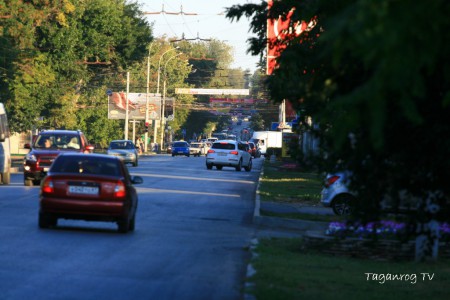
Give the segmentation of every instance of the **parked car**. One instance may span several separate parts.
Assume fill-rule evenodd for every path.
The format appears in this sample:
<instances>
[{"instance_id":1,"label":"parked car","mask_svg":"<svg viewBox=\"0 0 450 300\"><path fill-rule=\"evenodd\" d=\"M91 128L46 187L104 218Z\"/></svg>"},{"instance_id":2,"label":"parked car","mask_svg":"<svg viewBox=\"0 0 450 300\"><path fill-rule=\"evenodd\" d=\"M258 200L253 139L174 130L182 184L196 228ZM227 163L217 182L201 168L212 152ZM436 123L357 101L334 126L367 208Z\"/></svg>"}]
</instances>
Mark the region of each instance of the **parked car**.
<instances>
[{"instance_id":1,"label":"parked car","mask_svg":"<svg viewBox=\"0 0 450 300\"><path fill-rule=\"evenodd\" d=\"M336 172L338 173L328 174L326 177L324 187L321 193L321 203L326 207L331 207L334 213L338 215L347 215L352 213L356 199L356 194L349 189L349 180L350 172Z\"/></svg>"},{"instance_id":2,"label":"parked car","mask_svg":"<svg viewBox=\"0 0 450 300\"><path fill-rule=\"evenodd\" d=\"M190 155L189 144L185 141L177 141L172 143L172 150L171 152L172 156L183 155L189 157Z\"/></svg>"},{"instance_id":3,"label":"parked car","mask_svg":"<svg viewBox=\"0 0 450 300\"><path fill-rule=\"evenodd\" d=\"M261 155L261 153L259 149L254 142L248 142L249 147L251 152L252 157L257 158L259 158Z\"/></svg>"},{"instance_id":4,"label":"parked car","mask_svg":"<svg viewBox=\"0 0 450 300\"><path fill-rule=\"evenodd\" d=\"M125 164L126 163L131 163L134 167L138 166L138 147L130 140L115 140L111 141L107 150L107 154L110 155L116 156L123 160Z\"/></svg>"},{"instance_id":5,"label":"parked car","mask_svg":"<svg viewBox=\"0 0 450 300\"><path fill-rule=\"evenodd\" d=\"M234 167L237 171L241 171L242 166L248 173L252 168L252 158L249 152L249 147L247 143L230 140L220 140L215 142L214 142L211 148L208 152L206 156L206 167L210 170L214 165L218 170L222 170L224 166L230 167Z\"/></svg>"},{"instance_id":6,"label":"parked car","mask_svg":"<svg viewBox=\"0 0 450 300\"><path fill-rule=\"evenodd\" d=\"M138 196L133 184L138 184L144 182L140 176L130 176L128 169L122 160L117 157L103 154L64 153L56 158L47 175L41 183L38 223L40 228L45 228L57 226L58 218L69 219L78 219L92 221L106 221L117 222L119 231L124 233L135 228L135 219L138 202Z\"/></svg>"},{"instance_id":7,"label":"parked car","mask_svg":"<svg viewBox=\"0 0 450 300\"><path fill-rule=\"evenodd\" d=\"M197 142L191 142L190 145L190 155L197 156L206 155L209 148L206 144L207 143Z\"/></svg>"},{"instance_id":8,"label":"parked car","mask_svg":"<svg viewBox=\"0 0 450 300\"><path fill-rule=\"evenodd\" d=\"M94 146L89 144L87 139L82 131L68 130L46 130L40 132L32 144L25 144L24 148L31 150L24 158L24 184L27 186L38 185L43 177L44 178L52 163L59 154L67 152L92 153L94 149Z\"/></svg>"}]
</instances>

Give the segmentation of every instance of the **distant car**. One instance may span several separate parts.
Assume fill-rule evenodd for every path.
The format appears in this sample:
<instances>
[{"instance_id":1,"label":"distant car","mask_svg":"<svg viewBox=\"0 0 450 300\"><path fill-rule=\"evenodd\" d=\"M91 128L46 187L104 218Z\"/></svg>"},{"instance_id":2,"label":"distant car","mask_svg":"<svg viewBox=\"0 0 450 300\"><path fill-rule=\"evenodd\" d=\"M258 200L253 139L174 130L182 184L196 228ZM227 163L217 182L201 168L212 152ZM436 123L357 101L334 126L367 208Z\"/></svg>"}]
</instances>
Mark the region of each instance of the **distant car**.
<instances>
[{"instance_id":1,"label":"distant car","mask_svg":"<svg viewBox=\"0 0 450 300\"><path fill-rule=\"evenodd\" d=\"M177 141L172 143L172 150L171 152L172 156L183 155L189 157L190 155L189 144L185 141Z\"/></svg>"},{"instance_id":2,"label":"distant car","mask_svg":"<svg viewBox=\"0 0 450 300\"><path fill-rule=\"evenodd\" d=\"M206 167L210 170L214 165L218 170L222 170L223 166L230 167L234 167L237 171L241 171L242 167L248 172L252 170L252 158L249 152L249 147L247 143L230 140L220 140L215 142L214 142L211 148L208 152L206 158Z\"/></svg>"},{"instance_id":3,"label":"distant car","mask_svg":"<svg viewBox=\"0 0 450 300\"><path fill-rule=\"evenodd\" d=\"M326 207L331 207L336 215L347 215L352 213L356 199L355 193L348 188L350 172L336 172L338 173L328 174L326 177L324 187L321 193L321 203Z\"/></svg>"},{"instance_id":4,"label":"distant car","mask_svg":"<svg viewBox=\"0 0 450 300\"><path fill-rule=\"evenodd\" d=\"M166 152L167 154L171 154L172 152L172 143L170 143L167 145Z\"/></svg>"},{"instance_id":5,"label":"distant car","mask_svg":"<svg viewBox=\"0 0 450 300\"><path fill-rule=\"evenodd\" d=\"M207 143L199 142L191 142L190 145L190 155L197 156L206 155L206 154L209 149L209 147L205 144Z\"/></svg>"},{"instance_id":6,"label":"distant car","mask_svg":"<svg viewBox=\"0 0 450 300\"><path fill-rule=\"evenodd\" d=\"M107 150L107 154L110 155L116 156L123 160L126 163L131 163L134 167L138 166L138 159L139 157L136 145L130 140L114 140L112 141L111 141Z\"/></svg>"},{"instance_id":7,"label":"distant car","mask_svg":"<svg viewBox=\"0 0 450 300\"><path fill-rule=\"evenodd\" d=\"M261 153L259 149L254 142L248 142L249 147L251 152L252 157L257 158L261 157Z\"/></svg>"},{"instance_id":8,"label":"distant car","mask_svg":"<svg viewBox=\"0 0 450 300\"><path fill-rule=\"evenodd\" d=\"M31 150L24 158L24 185L27 186L38 185L45 176L54 160L59 154L69 152L92 153L95 147L89 143L83 132L76 130L42 130L37 136L32 144L25 144L24 148Z\"/></svg>"},{"instance_id":9,"label":"distant car","mask_svg":"<svg viewBox=\"0 0 450 300\"><path fill-rule=\"evenodd\" d=\"M64 153L56 158L47 175L41 183L38 223L40 228L56 227L59 218L68 219L77 219L91 221L104 221L117 222L119 231L124 233L135 228L135 219L138 202L138 196L133 184L138 184L144 182L140 176L130 176L128 169L122 160L117 157L103 154L92 154Z\"/></svg>"}]
</instances>

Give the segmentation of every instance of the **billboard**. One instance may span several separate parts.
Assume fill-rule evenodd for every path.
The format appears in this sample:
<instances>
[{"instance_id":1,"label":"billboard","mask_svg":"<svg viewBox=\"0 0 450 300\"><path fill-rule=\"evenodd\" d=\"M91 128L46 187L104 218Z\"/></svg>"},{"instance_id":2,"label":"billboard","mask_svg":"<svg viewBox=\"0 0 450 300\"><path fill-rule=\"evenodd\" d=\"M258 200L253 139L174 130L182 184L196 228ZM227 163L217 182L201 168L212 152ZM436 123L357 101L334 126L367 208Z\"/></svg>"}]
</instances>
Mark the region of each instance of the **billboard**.
<instances>
[{"instance_id":1,"label":"billboard","mask_svg":"<svg viewBox=\"0 0 450 300\"><path fill-rule=\"evenodd\" d=\"M126 119L125 115L126 111L127 101L128 103L128 118L138 120L145 120L146 113L147 93L128 93L128 100L127 98L127 94L123 92L113 92L108 94L108 119ZM148 119L151 120L160 120L161 114L161 98L160 94L149 94Z\"/></svg>"}]
</instances>

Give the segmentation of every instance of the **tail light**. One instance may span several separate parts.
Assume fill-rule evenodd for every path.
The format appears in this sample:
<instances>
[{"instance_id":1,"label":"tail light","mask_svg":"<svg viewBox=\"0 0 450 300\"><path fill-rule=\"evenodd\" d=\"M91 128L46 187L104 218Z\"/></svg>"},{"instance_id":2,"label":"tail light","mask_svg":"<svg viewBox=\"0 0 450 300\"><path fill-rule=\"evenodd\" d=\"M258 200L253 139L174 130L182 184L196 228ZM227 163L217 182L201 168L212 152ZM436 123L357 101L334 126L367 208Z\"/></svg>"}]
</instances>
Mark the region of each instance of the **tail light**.
<instances>
[{"instance_id":1,"label":"tail light","mask_svg":"<svg viewBox=\"0 0 450 300\"><path fill-rule=\"evenodd\" d=\"M207 153L215 153L215 151L211 149L210 150L209 149Z\"/></svg>"},{"instance_id":2,"label":"tail light","mask_svg":"<svg viewBox=\"0 0 450 300\"><path fill-rule=\"evenodd\" d=\"M328 187L337 181L340 177L340 176L339 176L336 175L332 176L327 179L326 178L325 187Z\"/></svg>"},{"instance_id":3,"label":"tail light","mask_svg":"<svg viewBox=\"0 0 450 300\"><path fill-rule=\"evenodd\" d=\"M42 193L44 193L49 194L54 193L54 185L51 177L46 177L42 185Z\"/></svg>"},{"instance_id":4,"label":"tail light","mask_svg":"<svg viewBox=\"0 0 450 300\"><path fill-rule=\"evenodd\" d=\"M121 181L119 180L116 184L114 191L114 197L117 198L122 198L126 196L126 191L125 184Z\"/></svg>"},{"instance_id":5,"label":"tail light","mask_svg":"<svg viewBox=\"0 0 450 300\"><path fill-rule=\"evenodd\" d=\"M238 155L240 153L237 151L231 151L230 154L234 155Z\"/></svg>"}]
</instances>

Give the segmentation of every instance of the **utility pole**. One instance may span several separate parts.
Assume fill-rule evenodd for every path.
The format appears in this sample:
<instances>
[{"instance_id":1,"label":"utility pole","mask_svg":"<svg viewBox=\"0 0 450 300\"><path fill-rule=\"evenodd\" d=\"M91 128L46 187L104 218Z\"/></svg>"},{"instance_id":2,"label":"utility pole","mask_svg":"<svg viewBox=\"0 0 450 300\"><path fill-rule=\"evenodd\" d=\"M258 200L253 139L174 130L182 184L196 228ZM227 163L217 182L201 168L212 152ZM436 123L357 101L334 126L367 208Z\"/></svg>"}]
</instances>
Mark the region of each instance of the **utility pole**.
<instances>
[{"instance_id":1,"label":"utility pole","mask_svg":"<svg viewBox=\"0 0 450 300\"><path fill-rule=\"evenodd\" d=\"M128 121L129 103L129 98L128 100L129 94L129 90L130 72L127 72L127 80L126 97L126 105L125 122L125 140L128 140Z\"/></svg>"},{"instance_id":2,"label":"utility pole","mask_svg":"<svg viewBox=\"0 0 450 300\"><path fill-rule=\"evenodd\" d=\"M165 116L165 108L166 92L166 88L167 72L166 71L168 62L176 57L184 53L178 53L178 54L171 56L166 62L164 66L163 75L163 93L162 104L161 123L161 149L164 149L164 142L165 124L166 123Z\"/></svg>"},{"instance_id":3,"label":"utility pole","mask_svg":"<svg viewBox=\"0 0 450 300\"><path fill-rule=\"evenodd\" d=\"M149 51L147 59L147 74L146 95L146 106L145 119L145 123L144 123L146 128L144 138L144 152L147 152L148 148L148 141L150 126L148 126L149 124L149 97L149 93L150 73L150 60L151 50L153 45L153 41L149 47Z\"/></svg>"}]
</instances>

